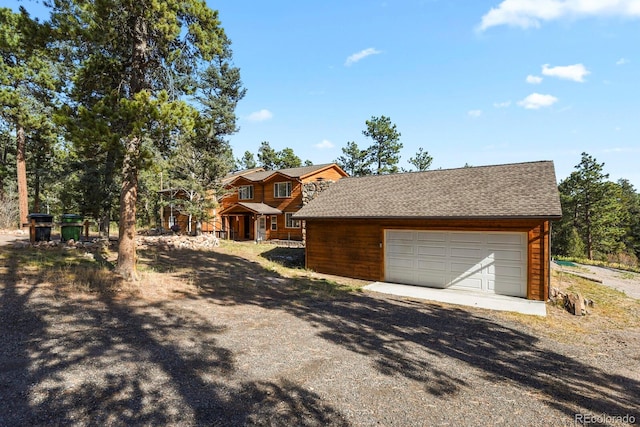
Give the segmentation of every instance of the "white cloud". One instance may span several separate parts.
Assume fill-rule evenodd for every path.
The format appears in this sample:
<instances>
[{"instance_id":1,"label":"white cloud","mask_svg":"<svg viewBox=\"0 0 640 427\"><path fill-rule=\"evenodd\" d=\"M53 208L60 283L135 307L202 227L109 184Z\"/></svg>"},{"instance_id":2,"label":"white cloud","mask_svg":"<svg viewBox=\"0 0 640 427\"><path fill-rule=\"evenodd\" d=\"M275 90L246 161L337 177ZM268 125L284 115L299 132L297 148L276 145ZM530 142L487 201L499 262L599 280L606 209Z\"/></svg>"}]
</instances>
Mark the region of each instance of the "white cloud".
<instances>
[{"instance_id":1,"label":"white cloud","mask_svg":"<svg viewBox=\"0 0 640 427\"><path fill-rule=\"evenodd\" d=\"M539 28L542 22L568 18L576 18L594 16L607 16L640 17L640 0L504 0L498 6L493 8L483 16L478 29L482 31L495 26L505 25L523 28Z\"/></svg>"},{"instance_id":2,"label":"white cloud","mask_svg":"<svg viewBox=\"0 0 640 427\"><path fill-rule=\"evenodd\" d=\"M482 110L477 109L475 110L471 110L467 113L470 117L477 118L481 116L482 114Z\"/></svg>"},{"instance_id":3,"label":"white cloud","mask_svg":"<svg viewBox=\"0 0 640 427\"><path fill-rule=\"evenodd\" d=\"M353 54L349 56L346 60L344 65L346 66L350 66L359 61L367 57L368 56L382 53L382 52L374 48L368 48Z\"/></svg>"},{"instance_id":4,"label":"white cloud","mask_svg":"<svg viewBox=\"0 0 640 427\"><path fill-rule=\"evenodd\" d=\"M511 101L509 99L508 101L500 102L496 102L492 105L496 108L506 108L510 106L511 105Z\"/></svg>"},{"instance_id":5,"label":"white cloud","mask_svg":"<svg viewBox=\"0 0 640 427\"><path fill-rule=\"evenodd\" d=\"M628 59L624 58L620 58L616 63L616 65L624 65L629 63L630 61Z\"/></svg>"},{"instance_id":6,"label":"white cloud","mask_svg":"<svg viewBox=\"0 0 640 427\"><path fill-rule=\"evenodd\" d=\"M530 75L529 74L526 78L526 82L530 84L539 84L542 82L543 78L538 76Z\"/></svg>"},{"instance_id":7,"label":"white cloud","mask_svg":"<svg viewBox=\"0 0 640 427\"><path fill-rule=\"evenodd\" d=\"M544 107L548 107L552 105L558 101L558 98L551 95L546 94L532 93L522 100L517 103L525 109L538 109Z\"/></svg>"},{"instance_id":8,"label":"white cloud","mask_svg":"<svg viewBox=\"0 0 640 427\"><path fill-rule=\"evenodd\" d=\"M265 121L270 119L274 116L273 115L269 110L265 109L261 109L261 110L251 113L247 118L247 120L254 122L258 122Z\"/></svg>"},{"instance_id":9,"label":"white cloud","mask_svg":"<svg viewBox=\"0 0 640 427\"><path fill-rule=\"evenodd\" d=\"M334 144L330 141L325 139L320 142L321 143L315 144L315 146L316 148L321 149L329 149L334 147Z\"/></svg>"},{"instance_id":10,"label":"white cloud","mask_svg":"<svg viewBox=\"0 0 640 427\"><path fill-rule=\"evenodd\" d=\"M583 64L577 64L565 66L561 66L551 67L547 64L542 65L542 74L548 76L556 77L562 79L572 80L578 82L584 82L584 77L590 73L584 66Z\"/></svg>"}]
</instances>

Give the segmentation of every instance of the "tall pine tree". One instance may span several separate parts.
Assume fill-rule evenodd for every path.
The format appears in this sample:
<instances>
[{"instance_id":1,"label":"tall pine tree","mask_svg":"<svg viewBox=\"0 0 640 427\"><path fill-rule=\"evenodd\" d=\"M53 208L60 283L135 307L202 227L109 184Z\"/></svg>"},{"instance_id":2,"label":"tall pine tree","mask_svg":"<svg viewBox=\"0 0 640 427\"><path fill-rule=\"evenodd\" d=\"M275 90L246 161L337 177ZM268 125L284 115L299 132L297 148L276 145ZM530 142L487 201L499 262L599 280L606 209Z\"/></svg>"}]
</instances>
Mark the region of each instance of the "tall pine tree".
<instances>
[{"instance_id":1,"label":"tall pine tree","mask_svg":"<svg viewBox=\"0 0 640 427\"><path fill-rule=\"evenodd\" d=\"M230 66L231 56L230 43L215 12L200 0L168 0L161 2L150 0L115 0L111 1L57 0L53 11L52 21L60 37L66 37L68 61L75 63L74 85L69 109L73 114L76 129L88 129L101 135L95 142L103 153L113 152L119 166L120 191L119 204L119 238L117 271L126 279L136 279L136 208L139 173L152 162L156 152L171 153L182 135L190 132L199 120L203 99L208 99L221 85L216 73L225 74L224 68L238 71ZM235 128L234 103L219 111L210 110L209 118L214 121L208 131L211 138L200 141L205 145L213 140L217 144L221 136Z\"/></svg>"}]
</instances>

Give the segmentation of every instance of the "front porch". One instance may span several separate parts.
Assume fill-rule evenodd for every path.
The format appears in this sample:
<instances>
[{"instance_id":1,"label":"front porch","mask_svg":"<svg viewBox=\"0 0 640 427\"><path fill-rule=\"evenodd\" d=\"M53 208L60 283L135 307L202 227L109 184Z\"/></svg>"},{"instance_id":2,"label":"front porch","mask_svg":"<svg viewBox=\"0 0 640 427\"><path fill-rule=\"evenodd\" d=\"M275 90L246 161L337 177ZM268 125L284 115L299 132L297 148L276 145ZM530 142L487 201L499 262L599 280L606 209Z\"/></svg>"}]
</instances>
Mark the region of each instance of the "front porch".
<instances>
[{"instance_id":1,"label":"front porch","mask_svg":"<svg viewBox=\"0 0 640 427\"><path fill-rule=\"evenodd\" d=\"M219 238L238 241L254 241L258 242L275 240L284 241L302 241L302 229L299 222L292 222L288 216L291 213L285 213L277 209L263 203L238 203L220 212L222 224L222 230ZM295 228L290 226L295 224Z\"/></svg>"}]
</instances>

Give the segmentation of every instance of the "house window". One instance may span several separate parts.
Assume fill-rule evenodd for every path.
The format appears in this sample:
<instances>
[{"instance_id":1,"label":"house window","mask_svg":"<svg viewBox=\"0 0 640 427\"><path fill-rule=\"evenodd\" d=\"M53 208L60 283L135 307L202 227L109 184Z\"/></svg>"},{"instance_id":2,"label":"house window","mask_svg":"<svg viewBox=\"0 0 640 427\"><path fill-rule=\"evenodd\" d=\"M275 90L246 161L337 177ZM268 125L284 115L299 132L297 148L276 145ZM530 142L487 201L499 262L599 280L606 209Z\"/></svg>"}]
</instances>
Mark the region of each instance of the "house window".
<instances>
[{"instance_id":1,"label":"house window","mask_svg":"<svg viewBox=\"0 0 640 427\"><path fill-rule=\"evenodd\" d=\"M291 182L279 182L274 184L274 197L277 198L286 198L291 197L291 191L292 187Z\"/></svg>"},{"instance_id":2,"label":"house window","mask_svg":"<svg viewBox=\"0 0 640 427\"><path fill-rule=\"evenodd\" d=\"M277 229L277 216L273 215L271 217L271 229L272 231L276 231Z\"/></svg>"},{"instance_id":3,"label":"house window","mask_svg":"<svg viewBox=\"0 0 640 427\"><path fill-rule=\"evenodd\" d=\"M251 185L247 185L245 186L239 186L238 189L238 196L239 200L248 200L253 199L253 186Z\"/></svg>"},{"instance_id":4,"label":"house window","mask_svg":"<svg viewBox=\"0 0 640 427\"><path fill-rule=\"evenodd\" d=\"M292 217L294 213L285 213L286 223L286 228L300 228L301 226L301 222L302 221L293 219Z\"/></svg>"}]
</instances>

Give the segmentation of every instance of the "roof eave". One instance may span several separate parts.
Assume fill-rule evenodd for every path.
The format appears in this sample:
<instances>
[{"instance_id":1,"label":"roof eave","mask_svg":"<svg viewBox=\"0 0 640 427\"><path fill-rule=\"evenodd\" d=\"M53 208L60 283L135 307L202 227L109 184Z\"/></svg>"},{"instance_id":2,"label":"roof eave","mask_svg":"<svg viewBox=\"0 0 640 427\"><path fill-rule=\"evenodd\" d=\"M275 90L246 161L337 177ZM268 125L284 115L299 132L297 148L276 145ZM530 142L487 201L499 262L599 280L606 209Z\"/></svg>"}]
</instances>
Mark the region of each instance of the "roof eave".
<instances>
[{"instance_id":1,"label":"roof eave","mask_svg":"<svg viewBox=\"0 0 640 427\"><path fill-rule=\"evenodd\" d=\"M560 215L540 215L542 216L531 215L517 216L519 215L499 216L363 216L359 215L351 216L303 216L294 214L292 218L299 220L333 220L356 219L411 220L524 220L559 220L563 217Z\"/></svg>"}]
</instances>

